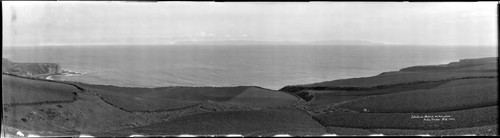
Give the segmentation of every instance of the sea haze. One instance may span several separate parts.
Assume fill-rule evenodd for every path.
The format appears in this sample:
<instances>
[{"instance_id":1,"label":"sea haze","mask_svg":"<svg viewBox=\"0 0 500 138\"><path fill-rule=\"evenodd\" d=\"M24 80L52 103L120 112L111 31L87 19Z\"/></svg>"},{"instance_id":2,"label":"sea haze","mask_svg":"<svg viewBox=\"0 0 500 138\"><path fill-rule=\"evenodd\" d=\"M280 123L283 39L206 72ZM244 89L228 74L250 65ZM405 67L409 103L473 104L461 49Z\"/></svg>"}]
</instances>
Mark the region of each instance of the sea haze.
<instances>
[{"instance_id":1,"label":"sea haze","mask_svg":"<svg viewBox=\"0 0 500 138\"><path fill-rule=\"evenodd\" d=\"M84 75L52 76L51 79L83 82L85 83L134 87L190 86L225 86L250 85L273 89L278 89L287 85L303 84L347 78L372 76L389 71L395 71L405 67L419 65L443 64L467 58L494 57L498 56L496 47L448 47L426 46L321 46L277 45L273 46L255 45L223 46L189 45L180 45L178 46L54 46L32 47L3 47L3 57L10 59L15 62L44 62L59 63L64 70L83 72Z\"/></svg>"}]
</instances>

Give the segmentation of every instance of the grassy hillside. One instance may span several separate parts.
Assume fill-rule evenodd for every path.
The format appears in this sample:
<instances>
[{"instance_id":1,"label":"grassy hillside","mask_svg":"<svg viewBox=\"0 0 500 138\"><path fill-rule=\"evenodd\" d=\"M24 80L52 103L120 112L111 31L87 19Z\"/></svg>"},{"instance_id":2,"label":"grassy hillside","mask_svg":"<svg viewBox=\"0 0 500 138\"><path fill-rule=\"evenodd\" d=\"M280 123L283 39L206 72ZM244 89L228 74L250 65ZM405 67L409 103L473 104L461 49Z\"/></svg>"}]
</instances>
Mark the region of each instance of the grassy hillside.
<instances>
[{"instance_id":1,"label":"grassy hillside","mask_svg":"<svg viewBox=\"0 0 500 138\"><path fill-rule=\"evenodd\" d=\"M207 100L221 102L232 100L231 99L240 94L246 89L249 87L245 86L239 86L237 87L185 87L163 88L155 88L154 91L157 94L152 94L154 95L163 94L165 98L166 97L173 99L192 101L198 101L200 102L209 101Z\"/></svg>"},{"instance_id":2,"label":"grassy hillside","mask_svg":"<svg viewBox=\"0 0 500 138\"><path fill-rule=\"evenodd\" d=\"M238 104L255 107L279 107L288 106L294 103L299 101L300 99L289 94L283 92L270 90L254 87L250 87L245 90L240 94L228 101L226 102L231 103Z\"/></svg>"},{"instance_id":3,"label":"grassy hillside","mask_svg":"<svg viewBox=\"0 0 500 138\"><path fill-rule=\"evenodd\" d=\"M458 62L452 62L448 64L442 65L419 66L410 67L401 69L400 71L410 71L425 72L429 71L433 72L448 71L466 71L470 70L473 71L477 71L481 69L488 71L491 69L497 69L495 68L491 68L497 66L497 62L498 58L481 58L477 59L463 59Z\"/></svg>"},{"instance_id":4,"label":"grassy hillside","mask_svg":"<svg viewBox=\"0 0 500 138\"><path fill-rule=\"evenodd\" d=\"M431 89L446 83L450 81L439 81L435 82L430 82L413 84L403 85L397 85L385 88L374 89L360 90L309 90L303 91L310 93L314 95L315 99L309 102L311 108L314 108L331 104L336 103L344 102L369 96L386 94L402 92L406 91Z\"/></svg>"},{"instance_id":5,"label":"grassy hillside","mask_svg":"<svg viewBox=\"0 0 500 138\"><path fill-rule=\"evenodd\" d=\"M200 94L204 88L177 88L173 87L159 88L130 88L114 86L90 85L86 85L83 87L89 88L97 93L108 103L125 110L130 111L150 111L173 110L186 107L192 106L204 101L211 100L219 100L221 99L220 95L214 94L214 93L218 92L214 89L207 89L206 93ZM225 95L230 98L231 98L231 95ZM237 91L234 93L238 93Z\"/></svg>"},{"instance_id":6,"label":"grassy hillside","mask_svg":"<svg viewBox=\"0 0 500 138\"><path fill-rule=\"evenodd\" d=\"M352 128L377 129L405 129L428 130L454 129L459 128L466 128L492 125L496 125L498 120L498 106L488 106L490 107L477 108L465 110L445 112L423 113L339 113L331 113L315 116L315 119L325 126L345 127ZM412 116L449 116L455 120L441 121L424 121L423 118L412 118Z\"/></svg>"},{"instance_id":7,"label":"grassy hillside","mask_svg":"<svg viewBox=\"0 0 500 138\"><path fill-rule=\"evenodd\" d=\"M446 87L424 90L416 90L397 93L373 96L352 102L340 105L340 107L358 111L368 110L369 112L392 113L426 112L434 112L445 111L458 110L488 106L497 105L498 97L498 79L491 79L488 83L484 83L472 85L463 85L451 87Z\"/></svg>"},{"instance_id":8,"label":"grassy hillside","mask_svg":"<svg viewBox=\"0 0 500 138\"><path fill-rule=\"evenodd\" d=\"M69 102L73 101L76 93L80 91L80 90L73 86L65 84L35 80L20 78L12 76L6 75L2 75L2 104L14 104L12 105L21 104L33 104L37 103L58 102Z\"/></svg>"},{"instance_id":9,"label":"grassy hillside","mask_svg":"<svg viewBox=\"0 0 500 138\"><path fill-rule=\"evenodd\" d=\"M320 134L325 133L324 127L315 121L305 112L295 109L284 109L278 110L243 111L216 112L193 115L180 118L166 122L151 124L151 125L116 131L112 132L112 134L123 134L128 135L132 134L153 135L177 135L182 134L205 135L213 134L216 135L232 134L253 135L271 135L283 133L304 135L307 134Z\"/></svg>"},{"instance_id":10,"label":"grassy hillside","mask_svg":"<svg viewBox=\"0 0 500 138\"><path fill-rule=\"evenodd\" d=\"M488 83L498 83L498 78L480 78L476 79L470 79L456 80L448 82L444 84L438 86L437 88L452 87L462 86L466 86L475 87L477 85L482 85Z\"/></svg>"},{"instance_id":11,"label":"grassy hillside","mask_svg":"<svg viewBox=\"0 0 500 138\"><path fill-rule=\"evenodd\" d=\"M371 129L370 131L377 134L392 135L429 135L433 136L452 135L467 135L488 136L496 136L498 131L498 125L488 125L486 126L475 127L465 128L452 129L436 130L415 130L395 129Z\"/></svg>"},{"instance_id":12,"label":"grassy hillside","mask_svg":"<svg viewBox=\"0 0 500 138\"><path fill-rule=\"evenodd\" d=\"M495 136L498 131L498 125L488 125L486 126L475 127L463 128L452 129L434 130L427 130L405 129L366 129L358 128L336 127L326 127L327 133L331 134L335 134L341 136L352 136L356 135L358 136L363 135L382 134L386 136L409 136L424 135L437 136L448 135L446 136L466 135L489 136Z\"/></svg>"},{"instance_id":13,"label":"grassy hillside","mask_svg":"<svg viewBox=\"0 0 500 138\"><path fill-rule=\"evenodd\" d=\"M286 93L255 87L244 86L234 87L173 87L151 88L131 88L112 86L93 85L83 84L84 87L91 89L98 93L105 101L122 109L130 111L150 111L173 110L191 106L207 101L236 104L255 107L270 107L287 106L301 100L291 95Z\"/></svg>"},{"instance_id":14,"label":"grassy hillside","mask_svg":"<svg viewBox=\"0 0 500 138\"><path fill-rule=\"evenodd\" d=\"M22 78L8 75L2 75L2 99L3 103L2 124L8 126L23 130L23 134L27 131L40 135L77 135L81 132L96 131L102 131L111 128L124 128L120 125L126 124L134 120L140 120L141 118L131 119L129 113L118 109L102 101L90 91L82 90L74 86L57 82Z\"/></svg>"},{"instance_id":15,"label":"grassy hillside","mask_svg":"<svg viewBox=\"0 0 500 138\"><path fill-rule=\"evenodd\" d=\"M487 76L498 76L498 72L441 72L437 73L433 72L400 72L396 73L384 74L378 76L362 78L358 78L339 80L326 82L316 83L317 84L303 85L307 87L324 86L360 87L372 87L382 85L389 85L396 84L413 82L420 81L436 81L454 78L470 77Z\"/></svg>"},{"instance_id":16,"label":"grassy hillside","mask_svg":"<svg viewBox=\"0 0 500 138\"><path fill-rule=\"evenodd\" d=\"M102 97L104 101L121 109L129 111L151 111L172 110L182 108L195 105L197 102L177 100L159 96L156 97L152 96L145 97L140 95L142 94L137 92L137 95L127 94L120 94L120 91L104 91L96 90L100 97Z\"/></svg>"},{"instance_id":17,"label":"grassy hillside","mask_svg":"<svg viewBox=\"0 0 500 138\"><path fill-rule=\"evenodd\" d=\"M497 56L492 58L488 58L470 59L462 60L445 65L419 66L410 67L402 69L399 71L395 71L383 73L379 75L370 77L354 78L337 80L321 82L312 84L307 84L295 86L296 87L365 87L373 87L383 85L392 85L396 84L409 83L419 81L436 81L456 78L490 76L498 76L497 69ZM292 85L287 87L293 87Z\"/></svg>"}]
</instances>

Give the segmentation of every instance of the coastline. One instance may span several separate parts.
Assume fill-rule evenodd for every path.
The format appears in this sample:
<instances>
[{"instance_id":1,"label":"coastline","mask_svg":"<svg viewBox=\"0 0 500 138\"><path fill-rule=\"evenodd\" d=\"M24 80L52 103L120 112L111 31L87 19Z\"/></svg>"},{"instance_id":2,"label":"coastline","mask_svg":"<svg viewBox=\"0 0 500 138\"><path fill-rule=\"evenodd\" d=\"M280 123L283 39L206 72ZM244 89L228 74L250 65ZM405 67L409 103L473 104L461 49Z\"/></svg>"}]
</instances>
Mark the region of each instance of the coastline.
<instances>
[{"instance_id":1,"label":"coastline","mask_svg":"<svg viewBox=\"0 0 500 138\"><path fill-rule=\"evenodd\" d=\"M428 65L416 65L399 69L399 70L386 71L373 75L361 77L356 77L337 79L330 80L317 82L298 84L281 86L281 87L277 89L265 88L261 86L255 85L245 85L223 86L167 86L147 87L135 86L133 87L113 85L106 84L106 85L119 87L134 88L152 88L173 87L193 87L197 88L210 87L219 87L223 88L232 87L247 86L251 86L258 87L271 90L281 90L287 87L292 87L297 86L297 87L317 84L327 82L335 81L339 81L353 79L359 79L375 77L387 74L396 73L414 68L431 67L438 67L447 65L451 64L455 64L461 62L473 60L477 60L486 59L497 58L498 60L498 57L483 57L483 58L461 59L456 60L452 62L446 63L448 64ZM54 76L60 75L69 76L74 76L83 75L87 74L83 72L78 72L61 69L61 71L59 72L53 73L49 73L34 75L18 75L10 73L4 72L2 73L6 73L10 75L14 75L20 77L45 79L46 80L59 81L72 83L81 83L85 84L87 83L82 82L74 81L66 81L50 79ZM92 85L103 85L101 84L94 84L88 83L87 84ZM349 89L349 87L345 87L345 89ZM38 63L34 63L32 64L36 64ZM394 84L392 85L396 85L398 84ZM491 70L494 71L496 70ZM480 77L482 76L477 76ZM358 86L353 86L356 87ZM322 88L317 88L320 89ZM339 88L342 89L344 88Z\"/></svg>"},{"instance_id":2,"label":"coastline","mask_svg":"<svg viewBox=\"0 0 500 138\"><path fill-rule=\"evenodd\" d=\"M114 136L119 135L128 136L132 133L163 134L171 134L186 133L203 135L218 132L239 133L245 136L252 136L263 129L247 127L243 124L265 125L258 119L240 119L246 114L254 114L258 116L265 116L268 121L278 121L282 126L270 125L268 129L281 129L294 135L351 134L363 134L374 128L379 132L396 135L416 133L459 134L454 131L465 130L483 135L495 135L498 127L496 115L498 90L494 84L498 82L498 73L491 70L497 66L498 57L469 59L465 65L463 60L445 65L435 65L436 70L402 70L381 73L375 76L337 80L300 85L286 86L278 91L257 86L215 87L202 87L174 86L149 88L145 87L127 87L108 85L88 84L80 82L52 80L48 79L51 75L45 74L34 76L25 76L5 72L1 74L11 77L3 77L2 95L11 100L4 104L4 119L8 122L1 125L15 128L23 132L58 132L54 134L38 134L42 135L74 135L74 132L96 136ZM425 126L419 126L420 122L409 116L436 114L450 114L457 122L432 122ZM169 126L189 127L200 126L207 131L202 134L195 130L186 129L180 130L172 129L156 130L155 128ZM379 116L379 114L397 119L381 119L390 123L385 124L375 121L365 120L367 127L362 123L351 120L363 120ZM297 127L298 124L279 122L281 118L304 121L307 127ZM211 131L215 123L221 125L228 121L240 122L227 127ZM213 124L198 124L207 118L215 118ZM48 126L66 126L71 132ZM469 116L473 113L479 117L479 123ZM414 100L404 100L407 95L413 95ZM187 123L175 123L181 120L192 120ZM458 128L448 124L465 124ZM271 131L264 134L275 134L281 131ZM90 117L98 119L93 121L86 120ZM89 121L76 126L75 125L82 121ZM32 128L33 124L43 128ZM401 124L397 122L406 122L409 124ZM470 62L478 64L468 64ZM13 114L14 109L17 113Z\"/></svg>"},{"instance_id":3,"label":"coastline","mask_svg":"<svg viewBox=\"0 0 500 138\"><path fill-rule=\"evenodd\" d=\"M298 90L288 91L289 87L296 87L299 89L303 89L308 88L306 89L327 90L355 90L378 89L398 85L402 85L410 83L420 83L423 81L418 81L403 83L384 85L379 85L372 87L368 87L352 86L354 87L346 86L313 86L313 85L327 82L348 80L353 79L359 79L370 78L388 74L393 73L397 73L409 68L428 67L439 67L451 64L455 64L460 62L474 60L491 59L496 58L498 61L498 57L482 57L484 58L464 59L460 59L455 62L451 62L447 64L431 65L417 65L403 68L399 70L395 71L390 71L382 72L377 75L370 76L364 77L360 77L341 79L337 79L330 81L318 82L306 84L300 84L284 86L276 90L278 91L295 92ZM53 82L57 82L71 84L77 83L78 84L92 85L109 86L127 88L146 88L150 89L159 88L167 88L171 87L186 88L220 88L243 87L255 87L263 89L272 90L276 91L275 89L265 88L260 86L252 85L225 86L171 86L149 87L132 87L112 85L94 84L87 83L75 81L66 81L50 79L52 76L69 74L72 75L83 75L86 73L80 72L68 71L62 69L60 73L49 73L30 76L14 74L6 72L2 72L2 74L29 79L42 80L47 80ZM456 78L456 77L440 80L432 80L435 81L440 81L460 79L477 78L498 78L494 76L485 75L487 76L480 76L460 77Z\"/></svg>"}]
</instances>

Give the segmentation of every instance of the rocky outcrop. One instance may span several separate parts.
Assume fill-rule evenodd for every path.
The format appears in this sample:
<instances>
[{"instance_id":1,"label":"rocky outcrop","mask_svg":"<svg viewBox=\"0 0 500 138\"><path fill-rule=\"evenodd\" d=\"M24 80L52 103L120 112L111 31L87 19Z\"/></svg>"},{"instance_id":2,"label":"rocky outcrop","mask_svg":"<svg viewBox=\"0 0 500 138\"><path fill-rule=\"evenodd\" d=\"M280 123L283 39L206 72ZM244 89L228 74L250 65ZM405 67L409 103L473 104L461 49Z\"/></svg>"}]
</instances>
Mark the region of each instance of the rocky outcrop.
<instances>
[{"instance_id":1,"label":"rocky outcrop","mask_svg":"<svg viewBox=\"0 0 500 138\"><path fill-rule=\"evenodd\" d=\"M2 72L7 72L8 69L12 68L13 63L9 60L4 58L2 58Z\"/></svg>"},{"instance_id":2,"label":"rocky outcrop","mask_svg":"<svg viewBox=\"0 0 500 138\"><path fill-rule=\"evenodd\" d=\"M60 74L62 71L60 65L55 63L20 63L12 62L7 59L3 58L2 61L2 72L5 73L23 76L36 77L40 76L51 75Z\"/></svg>"}]
</instances>

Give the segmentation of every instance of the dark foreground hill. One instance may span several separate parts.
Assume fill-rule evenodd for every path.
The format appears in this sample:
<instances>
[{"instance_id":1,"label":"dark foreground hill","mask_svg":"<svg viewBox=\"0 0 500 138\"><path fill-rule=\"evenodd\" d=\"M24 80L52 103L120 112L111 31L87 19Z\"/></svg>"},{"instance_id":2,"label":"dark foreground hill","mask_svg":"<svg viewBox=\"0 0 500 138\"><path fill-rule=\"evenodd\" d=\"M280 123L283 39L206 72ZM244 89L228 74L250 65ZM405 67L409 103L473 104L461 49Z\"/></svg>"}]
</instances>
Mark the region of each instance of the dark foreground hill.
<instances>
[{"instance_id":1,"label":"dark foreground hill","mask_svg":"<svg viewBox=\"0 0 500 138\"><path fill-rule=\"evenodd\" d=\"M255 86L223 87L179 87L137 88L86 84L75 82L54 81L32 76L18 75L5 70L2 76L2 103L3 107L2 124L2 136L26 135L51 136L67 136L88 135L99 136L166 135L170 136L182 134L201 135L213 135L240 134L246 136L270 136L278 134L288 134L298 136L331 134L344 135L368 135L373 134L396 135L417 135L421 134L440 135L498 135L498 88L497 57L494 58L469 59L444 65L411 67L370 77L339 80L296 86L288 86L278 91L266 89ZM38 66L40 64L23 66L23 67ZM6 62L7 66L12 66L12 62Z\"/></svg>"},{"instance_id":2,"label":"dark foreground hill","mask_svg":"<svg viewBox=\"0 0 500 138\"><path fill-rule=\"evenodd\" d=\"M116 135L125 134L128 136L132 134L138 134L145 135L149 134L172 135L190 134L199 135L215 135L238 134L246 136L273 136L277 134L304 135L316 135L326 133L325 129L322 125L315 121L304 111L296 109L274 109L272 110L259 110L237 111L214 112L206 113L183 117L166 122L156 123L150 125L133 128L114 131L110 134Z\"/></svg>"}]
</instances>

